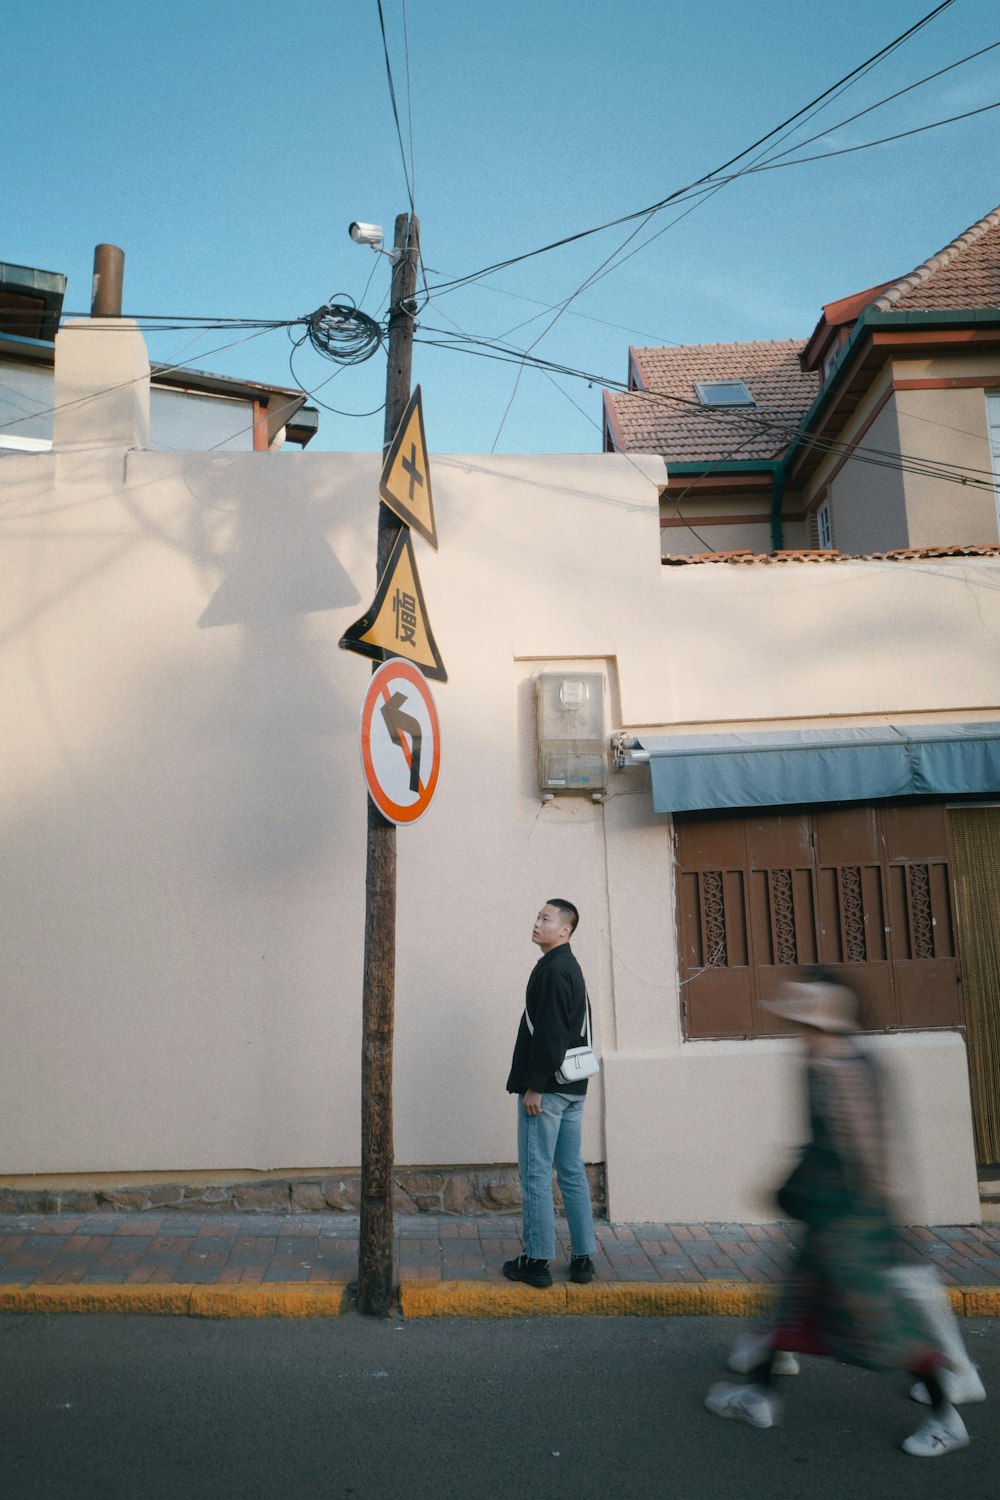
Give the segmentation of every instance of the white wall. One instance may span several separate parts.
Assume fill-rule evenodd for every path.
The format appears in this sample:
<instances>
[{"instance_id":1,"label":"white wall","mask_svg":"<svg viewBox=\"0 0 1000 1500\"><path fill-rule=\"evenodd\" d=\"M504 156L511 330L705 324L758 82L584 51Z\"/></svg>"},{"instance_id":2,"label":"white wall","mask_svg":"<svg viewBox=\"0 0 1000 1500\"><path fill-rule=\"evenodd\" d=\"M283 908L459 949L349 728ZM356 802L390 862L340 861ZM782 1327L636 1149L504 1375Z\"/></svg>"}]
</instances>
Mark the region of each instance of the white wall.
<instances>
[{"instance_id":1,"label":"white wall","mask_svg":"<svg viewBox=\"0 0 1000 1500\"><path fill-rule=\"evenodd\" d=\"M0 741L0 935L8 962L0 1028L0 1160L7 1175L354 1166L357 1162L365 804L356 731L370 664L336 643L374 596L376 455L159 454L82 444L59 452L5 458L0 533L0 670L11 731ZM433 688L442 724L442 773L433 805L420 824L400 831L396 1047L396 1160L402 1165L500 1162L514 1158L514 1109L503 1088L533 952L529 926L540 902L556 894L576 899L584 916L576 947L589 979L607 1066L587 1113L586 1156L608 1159L612 1213L636 1219L767 1217L758 1187L797 1130L786 1047L759 1043L683 1044L679 1024L669 820L652 814L646 773L613 773L606 804L566 798L542 805L534 786L530 677L563 661L605 673L617 728L950 713L973 718L995 702L1000 569L994 560L662 569L659 561L658 460L592 455L531 458L432 457L440 552L414 542L428 610L450 680ZM914 1106L930 1217L974 1217L967 1095L953 1042L932 1093ZM946 1136L931 1126L943 1098L956 1123Z\"/></svg>"}]
</instances>

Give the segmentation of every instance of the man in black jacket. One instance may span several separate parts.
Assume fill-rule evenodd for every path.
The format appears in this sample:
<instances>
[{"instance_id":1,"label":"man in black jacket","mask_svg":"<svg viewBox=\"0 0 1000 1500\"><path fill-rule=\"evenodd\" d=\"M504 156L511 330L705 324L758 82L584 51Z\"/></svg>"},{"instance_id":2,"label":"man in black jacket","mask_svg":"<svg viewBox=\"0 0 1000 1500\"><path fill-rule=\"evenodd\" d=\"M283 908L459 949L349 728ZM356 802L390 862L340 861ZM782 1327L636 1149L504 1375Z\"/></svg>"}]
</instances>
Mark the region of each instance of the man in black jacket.
<instances>
[{"instance_id":1,"label":"man in black jacket","mask_svg":"<svg viewBox=\"0 0 1000 1500\"><path fill-rule=\"evenodd\" d=\"M555 1253L555 1226L551 1171L555 1168L565 1207L571 1242L570 1280L588 1283L594 1276L593 1253L596 1248L589 1186L580 1148L583 1110L588 1081L565 1084L555 1078L568 1049L585 1043L589 1004L582 972L569 944L579 918L574 904L563 899L547 900L535 920L531 939L543 952L530 976L506 1091L518 1095L518 1158L522 1195L522 1254L502 1266L506 1277L541 1289L552 1284L548 1263Z\"/></svg>"}]
</instances>

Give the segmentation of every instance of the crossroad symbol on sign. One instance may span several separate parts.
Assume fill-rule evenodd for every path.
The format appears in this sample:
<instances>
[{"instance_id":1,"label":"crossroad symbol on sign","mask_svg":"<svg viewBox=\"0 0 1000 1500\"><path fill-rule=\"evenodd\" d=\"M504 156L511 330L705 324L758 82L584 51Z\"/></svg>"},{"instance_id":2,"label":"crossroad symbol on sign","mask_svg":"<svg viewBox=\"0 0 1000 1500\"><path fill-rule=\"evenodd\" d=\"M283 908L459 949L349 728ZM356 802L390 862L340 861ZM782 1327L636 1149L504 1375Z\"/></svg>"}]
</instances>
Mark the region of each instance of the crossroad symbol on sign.
<instances>
[{"instance_id":1,"label":"crossroad symbol on sign","mask_svg":"<svg viewBox=\"0 0 1000 1500\"><path fill-rule=\"evenodd\" d=\"M440 766L440 727L429 684L415 665L400 658L390 658L374 673L363 700L361 719L361 759L369 794L384 817L396 824L413 823L427 810L436 788Z\"/></svg>"},{"instance_id":2,"label":"crossroad symbol on sign","mask_svg":"<svg viewBox=\"0 0 1000 1500\"><path fill-rule=\"evenodd\" d=\"M422 409L421 389L418 384L410 399L384 461L379 487L380 497L397 516L424 537L436 551L438 546L434 517L431 482Z\"/></svg>"},{"instance_id":3,"label":"crossroad symbol on sign","mask_svg":"<svg viewBox=\"0 0 1000 1500\"><path fill-rule=\"evenodd\" d=\"M351 626L339 642L340 647L382 661L392 657L401 657L414 663L426 677L442 682L447 681L447 674L431 630L417 569L409 532L403 528L397 538L373 602L368 611Z\"/></svg>"}]
</instances>

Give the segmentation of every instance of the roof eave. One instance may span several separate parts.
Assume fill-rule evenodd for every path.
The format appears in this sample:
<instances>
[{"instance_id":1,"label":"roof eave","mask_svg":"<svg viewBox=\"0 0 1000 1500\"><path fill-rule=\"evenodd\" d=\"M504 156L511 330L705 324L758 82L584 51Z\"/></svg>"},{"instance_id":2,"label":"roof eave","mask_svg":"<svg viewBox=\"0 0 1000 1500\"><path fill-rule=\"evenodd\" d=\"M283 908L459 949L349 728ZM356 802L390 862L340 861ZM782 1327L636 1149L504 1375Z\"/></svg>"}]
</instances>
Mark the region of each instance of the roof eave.
<instances>
[{"instance_id":1,"label":"roof eave","mask_svg":"<svg viewBox=\"0 0 1000 1500\"><path fill-rule=\"evenodd\" d=\"M861 314L847 341L838 353L829 377L823 385L800 423L800 432L790 443L783 460L787 476L791 476L793 468L802 469L808 450L811 431L826 408L835 405L842 394L847 374L858 362L866 342L871 343L873 334L879 331L914 329L926 330L929 334L936 331L995 328L1000 342L1000 307L888 311L870 307Z\"/></svg>"}]
</instances>

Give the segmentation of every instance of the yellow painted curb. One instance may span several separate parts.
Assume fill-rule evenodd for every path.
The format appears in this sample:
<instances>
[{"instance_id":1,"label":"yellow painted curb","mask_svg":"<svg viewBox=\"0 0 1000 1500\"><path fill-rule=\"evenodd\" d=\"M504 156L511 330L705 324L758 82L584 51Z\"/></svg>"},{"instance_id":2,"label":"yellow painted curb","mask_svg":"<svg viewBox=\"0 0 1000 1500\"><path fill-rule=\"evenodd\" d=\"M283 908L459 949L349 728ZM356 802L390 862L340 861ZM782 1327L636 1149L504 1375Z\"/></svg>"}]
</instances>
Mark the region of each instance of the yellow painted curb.
<instances>
[{"instance_id":1,"label":"yellow painted curb","mask_svg":"<svg viewBox=\"0 0 1000 1500\"><path fill-rule=\"evenodd\" d=\"M199 1285L190 1289L189 1312L192 1316L220 1318L262 1317L275 1316L289 1317L338 1316L343 1310L346 1299L347 1283L254 1283Z\"/></svg>"},{"instance_id":2,"label":"yellow painted curb","mask_svg":"<svg viewBox=\"0 0 1000 1500\"><path fill-rule=\"evenodd\" d=\"M566 1312L566 1285L557 1285L541 1290L510 1282L444 1281L415 1279L401 1282L399 1288L400 1311L407 1317L461 1316L474 1317L512 1317L536 1315L559 1315Z\"/></svg>"},{"instance_id":3,"label":"yellow painted curb","mask_svg":"<svg viewBox=\"0 0 1000 1500\"><path fill-rule=\"evenodd\" d=\"M561 1282L541 1291L517 1283L411 1280L399 1284L400 1311L407 1318L451 1316L493 1318L533 1316L715 1316L752 1317L764 1315L773 1303L776 1289L770 1285L713 1281L700 1283L596 1282L585 1285ZM958 1317L1000 1317L1000 1288L949 1288L951 1303Z\"/></svg>"},{"instance_id":4,"label":"yellow painted curb","mask_svg":"<svg viewBox=\"0 0 1000 1500\"><path fill-rule=\"evenodd\" d=\"M400 1283L400 1309L406 1317L456 1316L489 1317L548 1316L673 1316L679 1315L752 1316L765 1310L774 1294L768 1286L722 1282L700 1283L621 1282L581 1285L560 1282L543 1291L515 1283L412 1280Z\"/></svg>"},{"instance_id":5,"label":"yellow painted curb","mask_svg":"<svg viewBox=\"0 0 1000 1500\"><path fill-rule=\"evenodd\" d=\"M0 1286L0 1312L92 1313L96 1312L229 1318L276 1316L292 1317L337 1316L343 1311L348 1283L233 1283L227 1284L153 1284Z\"/></svg>"},{"instance_id":6,"label":"yellow painted curb","mask_svg":"<svg viewBox=\"0 0 1000 1500\"><path fill-rule=\"evenodd\" d=\"M767 1285L713 1281L697 1283L628 1282L558 1283L543 1291L510 1282L440 1281L416 1279L399 1284L399 1309L405 1317L631 1316L636 1317L687 1316L750 1317L764 1315L774 1299L774 1288ZM348 1302L348 1283L251 1283L201 1284L120 1284L0 1285L0 1313L105 1313L187 1316L207 1318L280 1317L333 1317L342 1314ZM948 1288L951 1305L958 1316L1000 1319L1000 1286L996 1287Z\"/></svg>"},{"instance_id":7,"label":"yellow painted curb","mask_svg":"<svg viewBox=\"0 0 1000 1500\"><path fill-rule=\"evenodd\" d=\"M1000 1317L1000 1287L962 1288L962 1306L958 1313L967 1317L993 1318Z\"/></svg>"}]
</instances>

